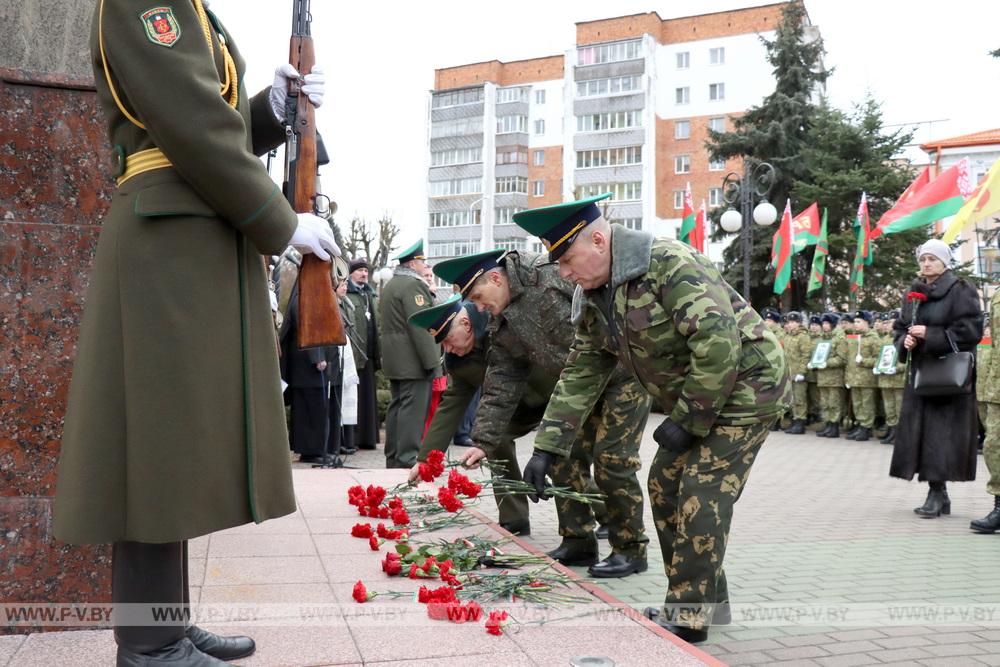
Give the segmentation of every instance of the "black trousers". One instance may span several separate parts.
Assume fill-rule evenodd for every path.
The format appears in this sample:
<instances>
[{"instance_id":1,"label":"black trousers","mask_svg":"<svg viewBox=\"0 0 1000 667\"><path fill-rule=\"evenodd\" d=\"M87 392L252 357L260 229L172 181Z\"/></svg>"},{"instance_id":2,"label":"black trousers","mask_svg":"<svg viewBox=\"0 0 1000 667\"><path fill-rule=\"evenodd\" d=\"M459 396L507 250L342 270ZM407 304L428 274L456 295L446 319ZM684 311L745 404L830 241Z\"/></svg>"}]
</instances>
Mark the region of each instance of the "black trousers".
<instances>
[{"instance_id":1,"label":"black trousers","mask_svg":"<svg viewBox=\"0 0 1000 667\"><path fill-rule=\"evenodd\" d=\"M190 617L187 541L158 544L127 541L113 543L112 554L112 600L115 606L114 636L117 644L124 649L137 653L150 653L184 638Z\"/></svg>"},{"instance_id":2,"label":"black trousers","mask_svg":"<svg viewBox=\"0 0 1000 667\"><path fill-rule=\"evenodd\" d=\"M327 388L289 388L291 399L291 417L290 440L291 449L300 455L313 456L322 456L329 436L330 420L329 414L330 402L327 397Z\"/></svg>"},{"instance_id":3,"label":"black trousers","mask_svg":"<svg viewBox=\"0 0 1000 667\"><path fill-rule=\"evenodd\" d=\"M355 445L362 449L374 449L379 442L379 417L376 391L375 370L374 363L369 360L363 368L358 369L359 380L358 391L358 422L355 431Z\"/></svg>"},{"instance_id":4,"label":"black trousers","mask_svg":"<svg viewBox=\"0 0 1000 667\"><path fill-rule=\"evenodd\" d=\"M330 393L328 410L329 418L327 445L327 452L332 455L339 455L342 447L348 446L344 440L344 428L342 424L342 417L341 400L343 387L340 381L336 381L330 384Z\"/></svg>"}]
</instances>

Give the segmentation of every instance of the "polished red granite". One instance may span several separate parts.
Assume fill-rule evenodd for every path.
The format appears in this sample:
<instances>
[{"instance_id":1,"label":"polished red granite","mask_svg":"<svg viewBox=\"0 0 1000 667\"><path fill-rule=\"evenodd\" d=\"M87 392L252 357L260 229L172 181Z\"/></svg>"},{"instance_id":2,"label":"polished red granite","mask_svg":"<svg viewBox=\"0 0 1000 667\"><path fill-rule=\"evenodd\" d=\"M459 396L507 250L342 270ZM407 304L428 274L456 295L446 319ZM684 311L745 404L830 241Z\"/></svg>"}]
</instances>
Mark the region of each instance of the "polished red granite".
<instances>
[{"instance_id":1,"label":"polished red granite","mask_svg":"<svg viewBox=\"0 0 1000 667\"><path fill-rule=\"evenodd\" d=\"M104 601L110 599L110 551L106 546L76 547L55 541L51 532L51 506L67 394L88 277L102 218L109 204L113 181L105 127L91 82L0 69L0 600L32 602Z\"/></svg>"}]
</instances>

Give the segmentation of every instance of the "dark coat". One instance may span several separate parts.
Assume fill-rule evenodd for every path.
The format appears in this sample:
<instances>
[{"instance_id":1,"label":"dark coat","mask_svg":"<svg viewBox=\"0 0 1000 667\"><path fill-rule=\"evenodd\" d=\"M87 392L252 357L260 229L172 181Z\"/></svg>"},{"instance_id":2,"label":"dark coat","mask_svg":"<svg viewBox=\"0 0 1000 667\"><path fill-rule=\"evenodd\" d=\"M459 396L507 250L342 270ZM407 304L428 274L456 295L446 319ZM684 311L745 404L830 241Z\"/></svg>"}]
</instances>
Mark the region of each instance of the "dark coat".
<instances>
[{"instance_id":1,"label":"dark coat","mask_svg":"<svg viewBox=\"0 0 1000 667\"><path fill-rule=\"evenodd\" d=\"M355 350L355 364L359 372L370 360L375 366L375 370L379 369L381 363L379 345L379 310L378 299L374 291L368 283L358 284L351 279L348 283L346 298L354 307L354 315L353 319L357 342Z\"/></svg>"},{"instance_id":2,"label":"dark coat","mask_svg":"<svg viewBox=\"0 0 1000 667\"><path fill-rule=\"evenodd\" d=\"M953 351L945 333L949 333L960 351L974 351L982 337L983 325L978 293L970 284L947 272L931 285L928 301L917 308L916 324L927 325L926 339L919 342L912 352L910 375L905 390L889 474L909 481L917 473L919 481L970 481L976 479L978 418L975 392L945 397L922 397L913 393L912 374L923 358L941 356ZM907 357L903 342L912 319L912 304L904 297L901 317L896 320L893 333L901 361Z\"/></svg>"},{"instance_id":3,"label":"dark coat","mask_svg":"<svg viewBox=\"0 0 1000 667\"><path fill-rule=\"evenodd\" d=\"M303 349L298 348L298 286L296 285L292 293L280 333L281 361L281 375L290 388L324 388L336 373L339 360L335 346L326 346ZM316 366L326 360L328 365L326 370L320 371Z\"/></svg>"}]
</instances>

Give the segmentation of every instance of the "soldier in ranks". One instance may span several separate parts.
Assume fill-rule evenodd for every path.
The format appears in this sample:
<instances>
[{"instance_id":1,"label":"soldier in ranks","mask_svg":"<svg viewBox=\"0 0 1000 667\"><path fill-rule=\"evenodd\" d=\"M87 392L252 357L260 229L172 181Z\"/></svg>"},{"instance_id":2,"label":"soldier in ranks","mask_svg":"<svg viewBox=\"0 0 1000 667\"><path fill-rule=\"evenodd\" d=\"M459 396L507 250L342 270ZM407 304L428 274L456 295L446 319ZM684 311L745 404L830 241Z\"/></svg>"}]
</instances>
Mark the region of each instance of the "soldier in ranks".
<instances>
[{"instance_id":1,"label":"soldier in ranks","mask_svg":"<svg viewBox=\"0 0 1000 667\"><path fill-rule=\"evenodd\" d=\"M986 363L977 369L977 386L981 383L984 387L983 399L987 405L987 412L985 426L985 436L982 452L989 476L986 486L987 493L993 496L994 506L986 516L971 522L970 529L976 532L992 534L1000 530L1000 355L994 354L996 345L990 333L986 333L989 340L989 353L986 359ZM1000 289L995 288L989 305L988 323L1000 317Z\"/></svg>"},{"instance_id":2,"label":"soldier in ranks","mask_svg":"<svg viewBox=\"0 0 1000 667\"><path fill-rule=\"evenodd\" d=\"M462 458L471 467L508 438L509 423L533 372L543 372L556 381L565 365L575 331L571 316L573 285L558 275L558 268L543 255L525 252L494 250L437 263L435 274L457 286L465 297L493 315L487 370L472 435L476 444ZM570 486L580 492L593 490L593 484L606 496L604 506L612 553L599 563L594 507L581 501L561 500L556 504L562 544L548 555L564 564L589 565L588 574L597 577L622 577L647 570L647 538L642 519L643 495L636 476L641 464L638 452L650 405L650 398L623 368L616 368L608 381L599 383L597 401L554 462L548 453L553 480L558 486Z\"/></svg>"},{"instance_id":3,"label":"soldier in ranks","mask_svg":"<svg viewBox=\"0 0 1000 667\"><path fill-rule=\"evenodd\" d=\"M809 368L806 374L806 380L808 384L808 407L809 423L814 423L821 420L821 411L820 396L816 378L816 373L815 369ZM811 349L814 349L816 343L822 336L822 326L821 315L816 314L809 317L809 332L811 343Z\"/></svg>"},{"instance_id":4,"label":"soldier in ranks","mask_svg":"<svg viewBox=\"0 0 1000 667\"><path fill-rule=\"evenodd\" d=\"M818 437L838 438L841 420L843 416L844 392L844 369L847 353L846 339L837 326L839 317L834 313L826 313L821 317L823 333L816 345L810 367L817 370L817 384L819 388L823 419L827 426L816 433ZM816 354L821 350L823 354Z\"/></svg>"},{"instance_id":5,"label":"soldier in ranks","mask_svg":"<svg viewBox=\"0 0 1000 667\"><path fill-rule=\"evenodd\" d=\"M893 349L889 352L898 359L892 368L879 373L877 377L877 381L887 428L879 441L883 444L893 444L896 429L898 425L904 387L906 382L905 371L905 364L899 361L893 345L892 327L899 315L899 310L893 310L882 314L877 327L880 335L880 341L884 355L887 345Z\"/></svg>"},{"instance_id":6,"label":"soldier in ranks","mask_svg":"<svg viewBox=\"0 0 1000 667\"><path fill-rule=\"evenodd\" d=\"M426 265L423 253L423 241L418 241L395 257L399 262L392 277L383 288L379 304L381 362L384 375L390 381L391 399L387 410L385 455L387 468L411 468L415 463L429 406L433 379L440 373L440 348L429 333L423 328L413 326L408 319L411 315L433 305L433 297L422 273Z\"/></svg>"},{"instance_id":7,"label":"soldier in ranks","mask_svg":"<svg viewBox=\"0 0 1000 667\"><path fill-rule=\"evenodd\" d=\"M792 311L785 315L785 328L784 349L789 369L789 373L793 383L792 423L785 433L790 434L804 434L808 415L808 387L806 375L809 371L807 367L812 354L813 342L808 332L802 328L802 316L800 312Z\"/></svg>"},{"instance_id":8,"label":"soldier in ranks","mask_svg":"<svg viewBox=\"0 0 1000 667\"><path fill-rule=\"evenodd\" d=\"M760 314L766 326L775 337L783 349L784 343L785 333L782 327L782 316L779 310L772 307L766 307L761 310ZM771 427L771 431L778 431L782 430L782 422L784 414Z\"/></svg>"},{"instance_id":9,"label":"soldier in ranks","mask_svg":"<svg viewBox=\"0 0 1000 667\"><path fill-rule=\"evenodd\" d=\"M847 434L847 439L864 442L870 439L876 416L876 400L877 378L873 372L881 350L880 336L870 327L874 320L873 314L865 309L855 312L853 325L856 339L851 340L845 373L845 385L849 387L851 394L852 406L856 424L855 428Z\"/></svg>"}]
</instances>

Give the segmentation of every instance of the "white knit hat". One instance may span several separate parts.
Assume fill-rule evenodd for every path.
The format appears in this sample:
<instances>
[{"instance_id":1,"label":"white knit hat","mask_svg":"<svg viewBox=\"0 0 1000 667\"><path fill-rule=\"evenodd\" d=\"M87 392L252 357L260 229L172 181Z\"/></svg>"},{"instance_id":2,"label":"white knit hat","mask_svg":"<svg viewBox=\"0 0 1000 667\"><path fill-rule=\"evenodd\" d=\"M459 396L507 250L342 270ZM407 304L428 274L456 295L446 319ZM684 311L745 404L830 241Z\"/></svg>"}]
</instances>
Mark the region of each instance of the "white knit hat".
<instances>
[{"instance_id":1,"label":"white knit hat","mask_svg":"<svg viewBox=\"0 0 1000 667\"><path fill-rule=\"evenodd\" d=\"M917 259L924 254L930 254L941 260L945 267L949 267L952 260L952 254L948 245L942 241L937 239L932 239L919 246L916 252Z\"/></svg>"}]
</instances>

